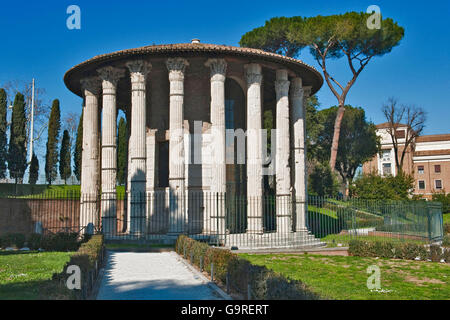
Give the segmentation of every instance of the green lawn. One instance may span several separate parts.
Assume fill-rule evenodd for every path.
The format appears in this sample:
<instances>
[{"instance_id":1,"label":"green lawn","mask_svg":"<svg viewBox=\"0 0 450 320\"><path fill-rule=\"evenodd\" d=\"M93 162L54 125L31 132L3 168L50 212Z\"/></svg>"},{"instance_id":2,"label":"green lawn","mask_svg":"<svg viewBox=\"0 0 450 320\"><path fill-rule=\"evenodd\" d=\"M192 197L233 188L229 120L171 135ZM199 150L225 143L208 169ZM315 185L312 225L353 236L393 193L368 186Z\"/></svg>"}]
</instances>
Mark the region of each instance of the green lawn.
<instances>
[{"instance_id":1,"label":"green lawn","mask_svg":"<svg viewBox=\"0 0 450 320\"><path fill-rule=\"evenodd\" d=\"M58 273L62 271L65 264L70 258L73 252L44 252L40 253L34 252L27 253L7 252L0 252L0 300L11 299L27 300L32 299L58 299L65 298L67 293L63 294L60 287L50 280L52 277L53 273Z\"/></svg>"},{"instance_id":2,"label":"green lawn","mask_svg":"<svg viewBox=\"0 0 450 320\"><path fill-rule=\"evenodd\" d=\"M377 300L381 299L392 300L438 300L442 299L450 300L450 265L430 262L354 257L335 256L280 254L259 255L249 254L240 254L245 258L258 265L263 265L292 279L301 280L317 293L324 297L331 299L356 300ZM367 268L372 265L380 266L381 273L381 291L370 291L367 287Z\"/></svg>"},{"instance_id":3,"label":"green lawn","mask_svg":"<svg viewBox=\"0 0 450 320\"><path fill-rule=\"evenodd\" d=\"M450 213L447 213L443 215L443 222L444 224L449 223L450 225Z\"/></svg>"},{"instance_id":4,"label":"green lawn","mask_svg":"<svg viewBox=\"0 0 450 320\"><path fill-rule=\"evenodd\" d=\"M77 198L80 194L80 185L40 185L18 184L17 186L14 184L4 184L0 184L0 195L11 196L15 196L23 198L46 198L50 197L54 199L66 198L71 197ZM122 195L126 192L124 186L117 186L116 188L118 195Z\"/></svg>"}]
</instances>

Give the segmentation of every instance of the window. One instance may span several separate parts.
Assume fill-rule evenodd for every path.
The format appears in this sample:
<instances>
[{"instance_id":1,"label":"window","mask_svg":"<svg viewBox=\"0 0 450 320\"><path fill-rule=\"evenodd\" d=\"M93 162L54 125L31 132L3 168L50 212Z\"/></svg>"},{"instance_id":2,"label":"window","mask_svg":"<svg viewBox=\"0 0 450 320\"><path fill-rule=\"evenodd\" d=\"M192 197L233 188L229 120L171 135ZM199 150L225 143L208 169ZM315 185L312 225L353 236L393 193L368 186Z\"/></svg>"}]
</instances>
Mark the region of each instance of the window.
<instances>
[{"instance_id":1,"label":"window","mask_svg":"<svg viewBox=\"0 0 450 320\"><path fill-rule=\"evenodd\" d=\"M424 166L418 166L418 174L424 174Z\"/></svg>"},{"instance_id":2,"label":"window","mask_svg":"<svg viewBox=\"0 0 450 320\"><path fill-rule=\"evenodd\" d=\"M419 190L424 190L425 188L425 181L421 181L423 180L419 181Z\"/></svg>"},{"instance_id":3,"label":"window","mask_svg":"<svg viewBox=\"0 0 450 320\"><path fill-rule=\"evenodd\" d=\"M383 150L382 153L382 157L383 161L390 161L391 151L392 150Z\"/></svg>"},{"instance_id":4,"label":"window","mask_svg":"<svg viewBox=\"0 0 450 320\"><path fill-rule=\"evenodd\" d=\"M384 163L383 166L383 175L385 176L390 175L392 174L391 165L390 163Z\"/></svg>"},{"instance_id":5,"label":"window","mask_svg":"<svg viewBox=\"0 0 450 320\"><path fill-rule=\"evenodd\" d=\"M437 190L441 190L442 188L442 181L440 180L435 180L435 186Z\"/></svg>"},{"instance_id":6,"label":"window","mask_svg":"<svg viewBox=\"0 0 450 320\"><path fill-rule=\"evenodd\" d=\"M436 165L434 166L435 170L435 173L441 173L441 165Z\"/></svg>"},{"instance_id":7,"label":"window","mask_svg":"<svg viewBox=\"0 0 450 320\"><path fill-rule=\"evenodd\" d=\"M405 137L405 130L397 130L395 134L398 139L404 139Z\"/></svg>"}]
</instances>

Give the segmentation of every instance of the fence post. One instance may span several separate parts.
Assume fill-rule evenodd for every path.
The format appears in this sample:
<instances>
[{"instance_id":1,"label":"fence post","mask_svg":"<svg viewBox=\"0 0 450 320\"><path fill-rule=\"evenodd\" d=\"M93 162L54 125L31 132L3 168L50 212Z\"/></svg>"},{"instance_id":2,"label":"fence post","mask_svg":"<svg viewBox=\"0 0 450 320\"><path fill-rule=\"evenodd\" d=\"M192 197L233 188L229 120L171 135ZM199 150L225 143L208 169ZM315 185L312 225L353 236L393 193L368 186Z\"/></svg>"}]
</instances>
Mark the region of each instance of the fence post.
<instances>
[{"instance_id":1,"label":"fence post","mask_svg":"<svg viewBox=\"0 0 450 320\"><path fill-rule=\"evenodd\" d=\"M215 264L211 263L211 281L214 281L214 265Z\"/></svg>"},{"instance_id":2,"label":"fence post","mask_svg":"<svg viewBox=\"0 0 450 320\"><path fill-rule=\"evenodd\" d=\"M229 273L227 270L226 277L226 293L229 294L230 292L230 284Z\"/></svg>"},{"instance_id":3,"label":"fence post","mask_svg":"<svg viewBox=\"0 0 450 320\"><path fill-rule=\"evenodd\" d=\"M200 256L200 272L203 272L203 258L204 257Z\"/></svg>"},{"instance_id":4,"label":"fence post","mask_svg":"<svg viewBox=\"0 0 450 320\"><path fill-rule=\"evenodd\" d=\"M193 252L191 252L190 255L190 261L192 265L193 263Z\"/></svg>"}]
</instances>

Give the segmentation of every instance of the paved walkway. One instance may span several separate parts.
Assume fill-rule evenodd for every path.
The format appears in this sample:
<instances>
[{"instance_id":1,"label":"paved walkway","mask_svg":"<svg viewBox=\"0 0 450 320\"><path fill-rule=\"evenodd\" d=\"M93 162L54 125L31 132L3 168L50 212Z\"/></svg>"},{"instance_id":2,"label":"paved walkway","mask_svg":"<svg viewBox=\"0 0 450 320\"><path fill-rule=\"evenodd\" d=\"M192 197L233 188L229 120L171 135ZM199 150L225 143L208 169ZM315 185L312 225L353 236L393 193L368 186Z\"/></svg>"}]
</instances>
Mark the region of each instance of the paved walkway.
<instances>
[{"instance_id":1,"label":"paved walkway","mask_svg":"<svg viewBox=\"0 0 450 320\"><path fill-rule=\"evenodd\" d=\"M200 273L183 263L178 255L174 252L150 253L146 252L142 253L130 252L109 252L108 259L101 282L97 298L99 300L211 300L223 299L221 295L216 291Z\"/></svg>"}]
</instances>

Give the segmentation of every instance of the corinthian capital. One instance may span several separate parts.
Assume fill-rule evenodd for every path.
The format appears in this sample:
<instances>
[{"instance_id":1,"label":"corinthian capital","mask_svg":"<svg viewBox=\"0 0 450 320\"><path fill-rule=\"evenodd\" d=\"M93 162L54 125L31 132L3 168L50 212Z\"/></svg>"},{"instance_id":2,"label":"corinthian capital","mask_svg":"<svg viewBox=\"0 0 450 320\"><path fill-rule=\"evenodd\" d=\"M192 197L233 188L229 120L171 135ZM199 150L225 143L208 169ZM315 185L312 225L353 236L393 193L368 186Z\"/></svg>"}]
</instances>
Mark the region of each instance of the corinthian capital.
<instances>
[{"instance_id":1,"label":"corinthian capital","mask_svg":"<svg viewBox=\"0 0 450 320\"><path fill-rule=\"evenodd\" d=\"M152 65L150 63L143 60L133 60L128 62L127 61L126 65L130 72L131 79L131 83L144 82L147 75L151 70L152 69Z\"/></svg>"},{"instance_id":2,"label":"corinthian capital","mask_svg":"<svg viewBox=\"0 0 450 320\"><path fill-rule=\"evenodd\" d=\"M103 88L115 88L119 79L124 76L125 73L123 69L116 68L109 66L98 69L97 71L102 81Z\"/></svg>"},{"instance_id":3,"label":"corinthian capital","mask_svg":"<svg viewBox=\"0 0 450 320\"><path fill-rule=\"evenodd\" d=\"M169 79L170 81L177 80L184 80L184 72L186 67L189 66L189 62L186 59L182 58L170 58L166 60L166 65L169 72Z\"/></svg>"},{"instance_id":4,"label":"corinthian capital","mask_svg":"<svg viewBox=\"0 0 450 320\"><path fill-rule=\"evenodd\" d=\"M258 64L249 64L244 66L244 67L246 71L246 75L247 85L249 86L253 84L261 84L262 82L262 75L261 70L262 72L261 66Z\"/></svg>"},{"instance_id":5,"label":"corinthian capital","mask_svg":"<svg viewBox=\"0 0 450 320\"><path fill-rule=\"evenodd\" d=\"M305 86L303 87L304 97L305 99L309 98L311 94L312 88L312 86Z\"/></svg>"},{"instance_id":6,"label":"corinthian capital","mask_svg":"<svg viewBox=\"0 0 450 320\"><path fill-rule=\"evenodd\" d=\"M93 95L97 96L100 92L101 85L100 84L100 79L97 77L89 77L80 80L82 90L84 95Z\"/></svg>"},{"instance_id":7,"label":"corinthian capital","mask_svg":"<svg viewBox=\"0 0 450 320\"><path fill-rule=\"evenodd\" d=\"M290 81L286 80L278 80L276 81L275 82L275 86L276 92L278 95L282 95L284 96L288 95L289 91Z\"/></svg>"},{"instance_id":8,"label":"corinthian capital","mask_svg":"<svg viewBox=\"0 0 450 320\"><path fill-rule=\"evenodd\" d=\"M223 59L208 59L206 63L205 62L205 66L210 67L211 71L211 76L212 80L218 80L225 81L227 66L227 62Z\"/></svg>"}]
</instances>

